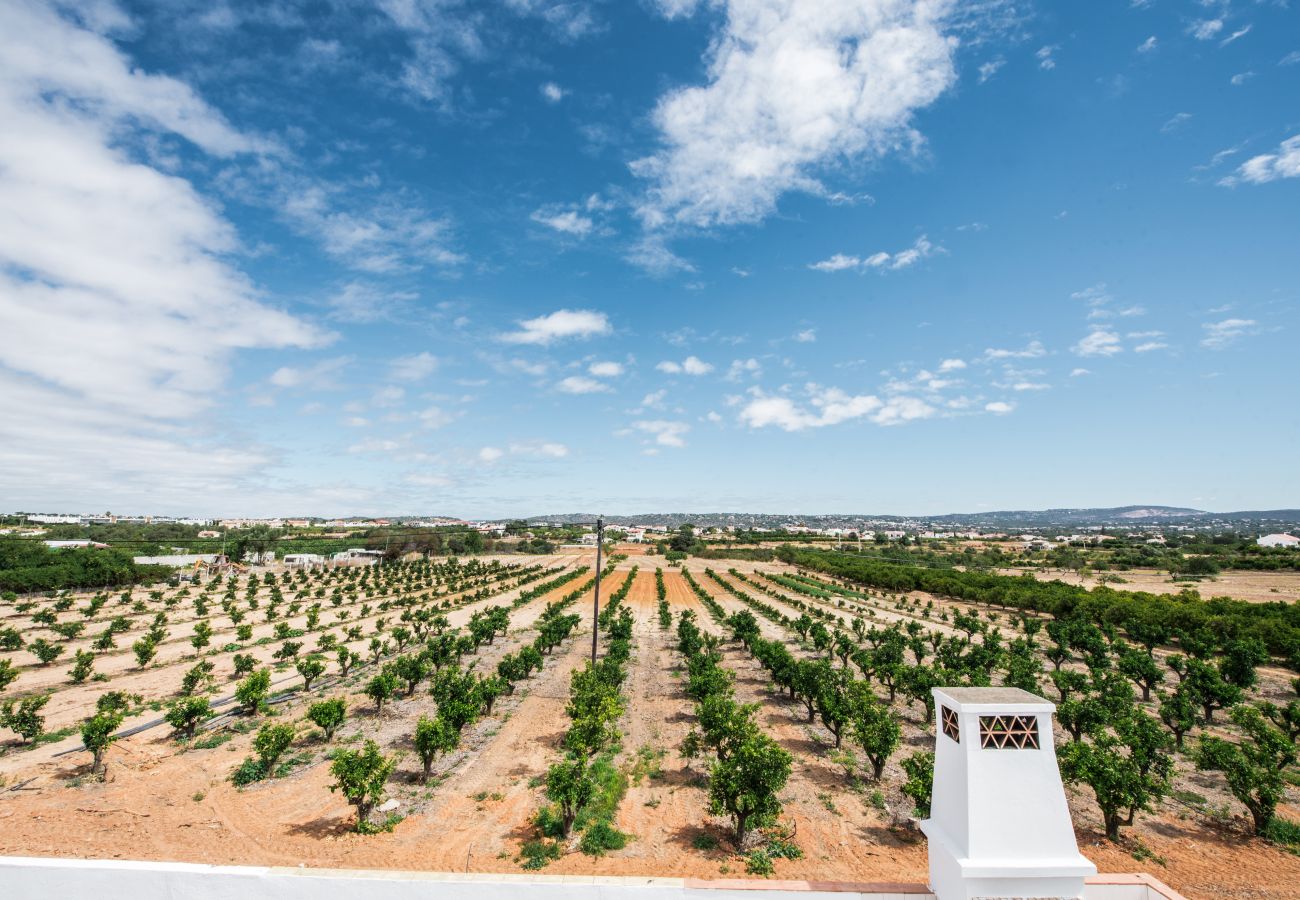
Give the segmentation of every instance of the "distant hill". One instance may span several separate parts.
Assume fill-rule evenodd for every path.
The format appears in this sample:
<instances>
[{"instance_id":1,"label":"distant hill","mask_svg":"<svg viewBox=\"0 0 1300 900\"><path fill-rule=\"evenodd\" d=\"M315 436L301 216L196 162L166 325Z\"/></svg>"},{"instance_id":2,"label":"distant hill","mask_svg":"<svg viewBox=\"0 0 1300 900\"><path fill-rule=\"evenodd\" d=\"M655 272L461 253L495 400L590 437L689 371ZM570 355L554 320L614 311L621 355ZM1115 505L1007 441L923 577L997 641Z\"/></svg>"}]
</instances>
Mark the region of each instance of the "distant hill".
<instances>
[{"instance_id":1,"label":"distant hill","mask_svg":"<svg viewBox=\"0 0 1300 900\"><path fill-rule=\"evenodd\" d=\"M1247 530L1270 529L1286 530L1300 524L1300 509L1292 509L1214 512L1189 508L1158 505L1133 505L1110 508L1061 508L1042 510L1006 510L970 513L952 513L930 516L902 516L883 514L798 514L674 512L603 517L607 524L615 526L637 524L675 528L687 523L702 527L751 527L770 528L794 524L820 528L843 527L868 530L899 526L945 528L980 528L1003 530L1041 530L1115 526L1120 527L1177 525ZM591 522L597 517L594 513L570 513L528 517L528 522L567 524Z\"/></svg>"}]
</instances>

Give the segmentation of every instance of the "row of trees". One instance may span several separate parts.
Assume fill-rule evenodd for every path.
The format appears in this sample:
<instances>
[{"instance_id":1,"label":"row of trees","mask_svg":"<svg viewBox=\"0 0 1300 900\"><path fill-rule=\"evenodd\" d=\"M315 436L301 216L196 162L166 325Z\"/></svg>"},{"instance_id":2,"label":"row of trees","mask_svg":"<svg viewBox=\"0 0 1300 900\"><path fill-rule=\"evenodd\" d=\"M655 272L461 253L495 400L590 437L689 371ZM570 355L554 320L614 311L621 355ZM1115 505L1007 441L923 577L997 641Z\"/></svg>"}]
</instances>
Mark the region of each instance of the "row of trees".
<instances>
[{"instance_id":1,"label":"row of trees","mask_svg":"<svg viewBox=\"0 0 1300 900\"><path fill-rule=\"evenodd\" d=\"M1156 648L1170 637L1162 628L1138 625L1129 636L1140 643L1132 647L1108 625L1098 626L1079 617L1047 620L1024 616L1016 623L1025 635L1006 643L991 622L958 611L951 617L954 626L980 638L978 655L1004 683L1042 694L1046 683L1059 697L1057 717L1071 738L1058 752L1064 779L1092 789L1108 836L1117 841L1122 827L1133 825L1138 812L1149 811L1172 791L1177 751L1183 750L1185 734L1200 726L1214 725L1214 712L1226 709L1239 735L1233 740L1205 732L1187 755L1196 768L1223 772L1229 790L1249 811L1255 833L1270 834L1277 805L1285 795L1285 771L1296 762L1296 740L1300 738L1300 699L1292 699L1284 706L1247 699L1258 680L1257 667L1269 659L1262 642L1245 637L1213 643L1190 634L1177 637L1182 652L1156 656ZM926 641L921 638L922 626L917 621L859 632L870 648L853 653L851 661L892 687L897 682L917 700L920 688L928 692L931 679L922 677L925 658L933 650L937 661L950 660L953 643L931 630ZM773 576L773 581L823 602L833 594L848 594L840 587L799 577ZM991 683L974 669L949 668L940 662L944 683ZM1170 675L1177 680L1168 691L1160 690ZM914 654L915 666L903 662L908 651ZM1046 673L1039 656L1053 664ZM1143 707L1150 703L1158 715ZM1300 693L1300 678L1293 685Z\"/></svg>"}]
</instances>

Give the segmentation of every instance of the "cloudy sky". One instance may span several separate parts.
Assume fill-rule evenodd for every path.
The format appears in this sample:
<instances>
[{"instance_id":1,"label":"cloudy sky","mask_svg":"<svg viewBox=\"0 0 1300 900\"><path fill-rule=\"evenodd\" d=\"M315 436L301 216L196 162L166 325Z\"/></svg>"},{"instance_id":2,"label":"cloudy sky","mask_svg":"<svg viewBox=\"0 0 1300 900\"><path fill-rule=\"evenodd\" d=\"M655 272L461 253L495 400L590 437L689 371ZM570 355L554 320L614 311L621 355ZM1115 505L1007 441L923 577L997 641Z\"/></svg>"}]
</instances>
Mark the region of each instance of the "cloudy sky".
<instances>
[{"instance_id":1,"label":"cloudy sky","mask_svg":"<svg viewBox=\"0 0 1300 900\"><path fill-rule=\"evenodd\" d=\"M0 509L226 514L522 514L672 510L936 513L994 508L1163 503L1225 509L1297 506L1300 213L1300 11L1281 0L1102 0L1094 3L916 0L372 0L147 2L0 0Z\"/></svg>"}]
</instances>

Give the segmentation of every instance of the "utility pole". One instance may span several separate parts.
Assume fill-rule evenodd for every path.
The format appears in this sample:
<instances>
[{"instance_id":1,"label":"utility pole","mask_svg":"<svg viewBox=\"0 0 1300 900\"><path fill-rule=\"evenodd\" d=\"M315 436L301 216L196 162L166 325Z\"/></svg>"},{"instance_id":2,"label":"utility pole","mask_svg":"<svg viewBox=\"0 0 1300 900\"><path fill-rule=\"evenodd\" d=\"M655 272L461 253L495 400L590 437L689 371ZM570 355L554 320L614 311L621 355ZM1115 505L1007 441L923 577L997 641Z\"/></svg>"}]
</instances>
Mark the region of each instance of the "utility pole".
<instances>
[{"instance_id":1,"label":"utility pole","mask_svg":"<svg viewBox=\"0 0 1300 900\"><path fill-rule=\"evenodd\" d=\"M592 665L596 665L599 626L598 619L600 608L600 586L602 566L603 533L604 527L603 518L598 517L596 523L596 538L597 542L596 557L596 577L594 589L593 622L591 660Z\"/></svg>"}]
</instances>

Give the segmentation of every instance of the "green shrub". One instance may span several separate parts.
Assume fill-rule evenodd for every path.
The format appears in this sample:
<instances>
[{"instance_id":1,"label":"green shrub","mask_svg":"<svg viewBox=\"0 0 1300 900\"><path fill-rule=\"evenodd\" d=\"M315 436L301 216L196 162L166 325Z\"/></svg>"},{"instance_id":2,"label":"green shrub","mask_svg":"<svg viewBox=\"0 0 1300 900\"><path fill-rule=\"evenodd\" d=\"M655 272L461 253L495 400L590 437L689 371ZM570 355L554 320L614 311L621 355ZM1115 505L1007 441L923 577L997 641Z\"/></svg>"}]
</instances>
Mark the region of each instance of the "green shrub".
<instances>
[{"instance_id":1,"label":"green shrub","mask_svg":"<svg viewBox=\"0 0 1300 900\"><path fill-rule=\"evenodd\" d=\"M579 843L579 848L583 853L596 857L604 856L604 852L623 849L627 844L629 839L628 835L619 831L608 822L602 819L593 822L585 829Z\"/></svg>"}]
</instances>

